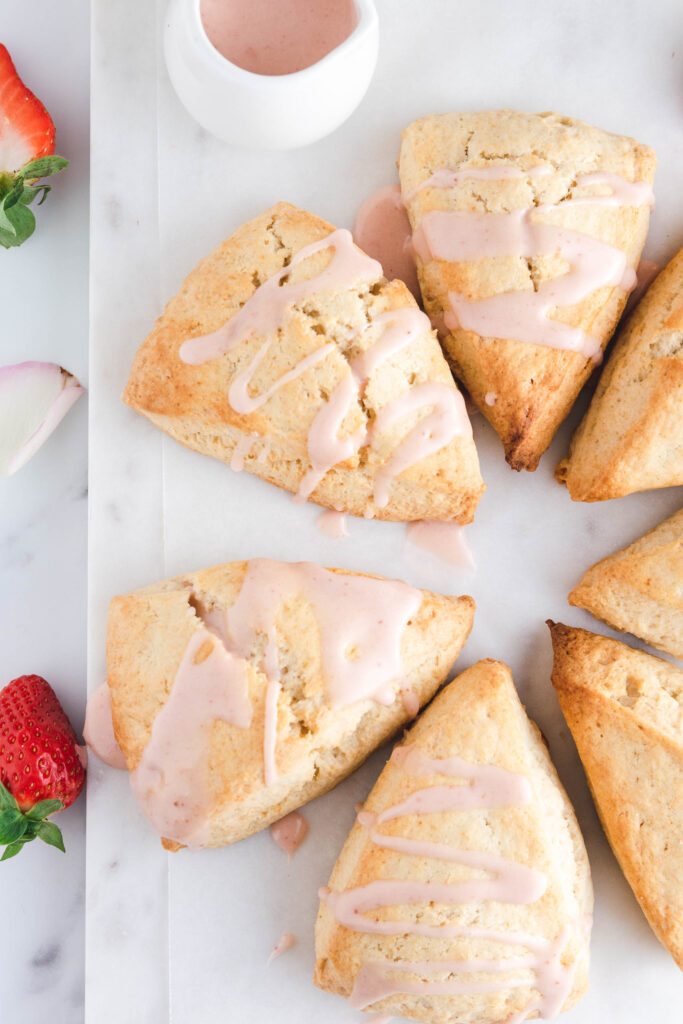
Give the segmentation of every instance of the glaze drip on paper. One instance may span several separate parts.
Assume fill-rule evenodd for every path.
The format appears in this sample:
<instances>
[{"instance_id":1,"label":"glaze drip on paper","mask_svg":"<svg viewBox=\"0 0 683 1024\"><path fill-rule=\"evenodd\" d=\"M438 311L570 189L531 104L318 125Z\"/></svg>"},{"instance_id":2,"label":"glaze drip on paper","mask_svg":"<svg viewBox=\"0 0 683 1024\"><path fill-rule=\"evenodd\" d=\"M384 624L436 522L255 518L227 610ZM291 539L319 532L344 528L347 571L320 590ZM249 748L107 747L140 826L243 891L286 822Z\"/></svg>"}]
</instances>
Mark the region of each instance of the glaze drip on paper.
<instances>
[{"instance_id":1,"label":"glaze drip on paper","mask_svg":"<svg viewBox=\"0 0 683 1024\"><path fill-rule=\"evenodd\" d=\"M111 767L123 770L127 768L126 760L115 737L112 718L111 699L111 692L106 681L98 686L88 699L83 734L86 744L98 758Z\"/></svg>"},{"instance_id":2,"label":"glaze drip on paper","mask_svg":"<svg viewBox=\"0 0 683 1024\"><path fill-rule=\"evenodd\" d=\"M373 344L353 358L326 402L320 408L309 429L307 447L310 466L300 481L298 497L305 501L332 468L357 456L362 447L381 444L383 432L398 422L418 413L420 419L377 472L373 500L378 509L389 504L392 481L402 472L449 444L456 436L472 434L461 393L451 384L422 382L408 388L381 408L370 427L364 413L361 425L354 430L344 429L348 416L359 407L369 379L391 357L432 330L428 317L415 307L404 307L383 312L350 333L348 342L364 340L370 330L378 334ZM371 282L383 278L380 264L357 249L349 232L339 228L323 239L301 248L284 268L261 284L230 320L213 333L184 341L180 348L180 358L188 364L199 365L229 353L251 336L264 337L286 323L293 307L302 304L321 291L345 291L364 282ZM236 413L251 414L270 400L286 385L339 349L329 341L306 356L259 395L251 394L252 379L271 347L272 339L266 337L245 369L231 383L227 399ZM332 253L325 267L309 279L289 281L295 268L321 252ZM238 444L231 464L238 469L243 468L245 449Z\"/></svg>"},{"instance_id":3,"label":"glaze drip on paper","mask_svg":"<svg viewBox=\"0 0 683 1024\"><path fill-rule=\"evenodd\" d=\"M301 813L294 811L270 825L270 834L277 846L281 849L291 858L307 836L309 829L308 823Z\"/></svg>"},{"instance_id":4,"label":"glaze drip on paper","mask_svg":"<svg viewBox=\"0 0 683 1024\"><path fill-rule=\"evenodd\" d=\"M382 824L405 816L483 810L528 805L535 797L528 777L493 765L473 764L456 757L436 759L424 755L416 745L395 748L390 762L411 776L445 776L458 782L433 785L414 791L400 803L375 814L359 809L358 820L376 846L406 855L456 863L488 875L449 883L403 879L378 880L344 891L321 890L321 896L342 926L358 932L379 935L415 935L430 938L468 938L522 947L527 951L518 957L496 960L475 958L464 960L382 960L361 965L349 1002L355 1009L365 1009L394 994L454 995L469 994L533 987L540 995L512 1018L519 1024L536 1011L546 1020L559 1013L573 987L574 967L562 964L562 955L573 934L575 926L568 926L553 940L522 933L503 932L472 926L425 924L418 914L413 921L369 917L369 913L389 907L436 903L456 905L492 900L526 906L541 898L547 887L547 876L533 868L481 850L459 849L445 844L386 834L379 829ZM470 980L473 975L495 975L492 980ZM418 974L423 981L410 980L410 974ZM505 981L494 978L505 973ZM520 971L523 977L509 978Z\"/></svg>"},{"instance_id":5,"label":"glaze drip on paper","mask_svg":"<svg viewBox=\"0 0 683 1024\"><path fill-rule=\"evenodd\" d=\"M131 775L132 788L146 813L161 835L189 846L205 846L209 840L209 815L212 803L207 765L210 738L214 722L221 721L240 729L250 729L255 712L249 679L258 665L267 679L262 701L264 779L267 786L278 785L277 754L279 713L284 691L277 618L287 601L300 599L310 606L317 620L326 704L334 709L369 700L389 706L407 686L400 645L406 625L419 610L423 594L405 583L332 572L311 563L288 564L258 558L247 563L244 579L234 604L225 611L193 603L199 620L184 653L168 697L153 721L151 734L136 770ZM297 820L291 816L279 825L280 832Z\"/></svg>"},{"instance_id":6,"label":"glaze drip on paper","mask_svg":"<svg viewBox=\"0 0 683 1024\"><path fill-rule=\"evenodd\" d=\"M453 263L506 256L524 259L559 256L569 269L562 274L522 290L502 292L472 301L456 290L448 293L449 308L444 313L445 326L452 330L460 328L487 337L513 339L580 353L595 360L600 357L601 340L550 315L555 309L574 306L599 289L618 287L628 292L635 286L636 276L623 251L582 232L535 219L577 205L626 206L653 206L652 190L646 182L630 182L612 173L595 172L577 176L575 188L594 187L604 191L567 198L556 204L531 205L503 213L486 213L458 210L430 210L422 216L412 242L422 263L438 260ZM538 177L551 172L547 167L526 170L498 164L488 168L437 171L410 198L426 188L449 188L471 179L499 180Z\"/></svg>"}]
</instances>

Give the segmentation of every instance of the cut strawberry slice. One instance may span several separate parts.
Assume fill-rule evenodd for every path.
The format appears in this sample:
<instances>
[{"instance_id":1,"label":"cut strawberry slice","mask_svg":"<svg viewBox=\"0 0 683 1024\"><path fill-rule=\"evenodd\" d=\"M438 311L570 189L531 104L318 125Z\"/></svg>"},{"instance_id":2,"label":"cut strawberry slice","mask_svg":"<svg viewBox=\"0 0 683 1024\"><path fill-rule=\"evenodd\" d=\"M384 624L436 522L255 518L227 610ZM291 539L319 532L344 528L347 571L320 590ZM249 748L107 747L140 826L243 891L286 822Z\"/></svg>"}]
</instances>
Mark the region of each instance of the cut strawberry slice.
<instances>
[{"instance_id":1,"label":"cut strawberry slice","mask_svg":"<svg viewBox=\"0 0 683 1024\"><path fill-rule=\"evenodd\" d=\"M53 154L55 150L55 129L54 124L46 108L24 84L18 75L7 48L0 43L0 171L16 172L33 159Z\"/></svg>"},{"instance_id":2,"label":"cut strawberry slice","mask_svg":"<svg viewBox=\"0 0 683 1024\"><path fill-rule=\"evenodd\" d=\"M67 161L54 155L55 143L55 126L46 108L22 82L6 47L0 43L0 244L6 248L18 246L32 234L35 228L35 217L28 207L38 195L40 206L51 186L35 184L37 180L55 173L67 166Z\"/></svg>"}]
</instances>

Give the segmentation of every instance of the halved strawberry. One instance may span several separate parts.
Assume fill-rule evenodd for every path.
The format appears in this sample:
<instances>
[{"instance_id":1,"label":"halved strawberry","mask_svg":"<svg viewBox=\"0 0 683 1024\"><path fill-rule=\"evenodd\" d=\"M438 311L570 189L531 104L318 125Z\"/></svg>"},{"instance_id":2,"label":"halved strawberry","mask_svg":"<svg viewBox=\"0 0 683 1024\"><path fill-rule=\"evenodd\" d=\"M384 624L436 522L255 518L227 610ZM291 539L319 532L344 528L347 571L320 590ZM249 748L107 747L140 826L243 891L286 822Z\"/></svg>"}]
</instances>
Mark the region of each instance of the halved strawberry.
<instances>
[{"instance_id":1,"label":"halved strawberry","mask_svg":"<svg viewBox=\"0 0 683 1024\"><path fill-rule=\"evenodd\" d=\"M36 837L64 851L61 832L47 817L73 803L83 787L85 772L83 761L75 733L52 688L42 677L32 675L16 678L0 691L0 844L7 845L0 860L5 860L20 852L25 844Z\"/></svg>"},{"instance_id":2,"label":"halved strawberry","mask_svg":"<svg viewBox=\"0 0 683 1024\"><path fill-rule=\"evenodd\" d=\"M0 244L6 248L21 245L35 230L35 215L27 208L38 195L40 206L51 186L35 184L38 179L52 175L67 166L68 161L54 155L55 141L55 126L46 108L24 84L18 75L7 48L0 43Z\"/></svg>"}]
</instances>

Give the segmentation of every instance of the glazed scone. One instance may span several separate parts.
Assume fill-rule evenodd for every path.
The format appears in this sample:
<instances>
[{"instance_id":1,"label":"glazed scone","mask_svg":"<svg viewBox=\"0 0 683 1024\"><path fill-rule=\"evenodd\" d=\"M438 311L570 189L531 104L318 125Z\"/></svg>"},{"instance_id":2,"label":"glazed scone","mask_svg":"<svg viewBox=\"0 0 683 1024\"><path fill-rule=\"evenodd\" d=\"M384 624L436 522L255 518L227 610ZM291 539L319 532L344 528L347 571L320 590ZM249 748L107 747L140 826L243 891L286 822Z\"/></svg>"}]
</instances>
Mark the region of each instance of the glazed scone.
<instances>
[{"instance_id":1,"label":"glazed scone","mask_svg":"<svg viewBox=\"0 0 683 1024\"><path fill-rule=\"evenodd\" d=\"M532 471L566 416L612 334L626 302L647 233L656 160L653 151L630 138L613 135L557 113L532 114L503 110L427 116L411 124L403 134L399 167L403 195L411 220L421 288L427 313L444 327L443 345L451 366L500 437L510 466Z\"/></svg>"},{"instance_id":2,"label":"glazed scone","mask_svg":"<svg viewBox=\"0 0 683 1024\"><path fill-rule=\"evenodd\" d=\"M553 680L563 712L575 740L604 830L616 857L655 934L683 969L683 672L665 660L581 629L550 623L554 652Z\"/></svg>"},{"instance_id":3,"label":"glazed scone","mask_svg":"<svg viewBox=\"0 0 683 1024\"><path fill-rule=\"evenodd\" d=\"M351 234L287 203L279 203L239 229L196 267L171 302L136 355L123 400L183 444L246 470L318 504L352 514L402 521L429 519L469 522L484 488L466 409L430 324L403 283L384 279L381 266L354 246Z\"/></svg>"},{"instance_id":4,"label":"glazed scone","mask_svg":"<svg viewBox=\"0 0 683 1024\"><path fill-rule=\"evenodd\" d=\"M443 682L471 629L475 604L470 597L447 597L415 589L404 583L338 570L327 570L311 563L284 563L260 559L229 563L173 579L111 600L107 639L107 662L114 731L128 766L135 795L168 847L226 845L248 836L334 786L415 714Z\"/></svg>"},{"instance_id":5,"label":"glazed scone","mask_svg":"<svg viewBox=\"0 0 683 1024\"><path fill-rule=\"evenodd\" d=\"M537 727L527 718L506 665L488 659L463 672L438 695L393 753L361 811L322 894L316 929L316 985L348 998L354 1008L434 1024L484 1024L551 1016L572 1006L586 992L592 891L588 859L576 819Z\"/></svg>"},{"instance_id":6,"label":"glazed scone","mask_svg":"<svg viewBox=\"0 0 683 1024\"><path fill-rule=\"evenodd\" d=\"M683 659L683 509L624 549L601 560L587 571L580 582L569 595L569 603L587 610L613 628L629 632L655 646Z\"/></svg>"},{"instance_id":7,"label":"glazed scone","mask_svg":"<svg viewBox=\"0 0 683 1024\"><path fill-rule=\"evenodd\" d=\"M634 492L683 484L683 252L682 248L657 277L620 332L589 408L571 441L570 454L557 467L556 478L568 487L572 499L576 501L597 501L625 496Z\"/></svg>"}]
</instances>

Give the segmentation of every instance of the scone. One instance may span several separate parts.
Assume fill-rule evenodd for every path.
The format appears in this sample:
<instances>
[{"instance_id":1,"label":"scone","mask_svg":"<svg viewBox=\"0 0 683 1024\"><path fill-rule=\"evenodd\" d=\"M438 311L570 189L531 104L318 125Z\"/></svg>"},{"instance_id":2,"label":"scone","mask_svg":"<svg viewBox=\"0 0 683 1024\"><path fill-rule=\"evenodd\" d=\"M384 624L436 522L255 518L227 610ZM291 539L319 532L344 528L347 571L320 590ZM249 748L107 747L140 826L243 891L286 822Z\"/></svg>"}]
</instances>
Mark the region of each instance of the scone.
<instances>
[{"instance_id":1,"label":"scone","mask_svg":"<svg viewBox=\"0 0 683 1024\"><path fill-rule=\"evenodd\" d=\"M585 609L615 629L629 632L655 646L683 659L683 509L624 549L603 559L588 570L569 596L569 603Z\"/></svg>"},{"instance_id":2,"label":"scone","mask_svg":"<svg viewBox=\"0 0 683 1024\"><path fill-rule=\"evenodd\" d=\"M576 501L597 501L621 497L634 492L683 484L683 252L682 248L657 277L620 332L589 408L571 441L570 454L556 468L557 479L568 487L572 499Z\"/></svg>"},{"instance_id":3,"label":"scone","mask_svg":"<svg viewBox=\"0 0 683 1024\"><path fill-rule=\"evenodd\" d=\"M133 790L144 811L169 848L226 845L248 836L334 786L416 713L442 683L471 630L475 603L468 597L447 597L415 589L405 583L302 563L257 560L229 563L173 579L112 599L108 621L107 662L114 731L130 771Z\"/></svg>"},{"instance_id":4,"label":"scone","mask_svg":"<svg viewBox=\"0 0 683 1024\"><path fill-rule=\"evenodd\" d=\"M403 134L399 165L403 196L409 212L424 304L433 321L444 325L443 345L454 371L501 438L509 464L516 469L534 470L613 332L635 280L635 271L648 229L655 164L654 152L632 139L611 134L555 113L533 114L504 110L475 113L432 115L412 123Z\"/></svg>"},{"instance_id":5,"label":"scone","mask_svg":"<svg viewBox=\"0 0 683 1024\"><path fill-rule=\"evenodd\" d=\"M549 622L554 650L553 684L558 693L562 710L575 740L599 814L612 849L655 934L683 969L683 672L666 661L607 638L579 629Z\"/></svg>"},{"instance_id":6,"label":"scone","mask_svg":"<svg viewBox=\"0 0 683 1024\"><path fill-rule=\"evenodd\" d=\"M316 985L348 998L354 1008L434 1024L490 1024L551 1017L574 1004L586 992L592 897L589 863L576 819L537 727L526 717L506 664L483 660L454 679L436 698L395 750L360 813L324 890L316 928Z\"/></svg>"},{"instance_id":7,"label":"scone","mask_svg":"<svg viewBox=\"0 0 683 1024\"><path fill-rule=\"evenodd\" d=\"M183 444L246 470L318 504L352 514L401 521L432 519L470 522L483 488L468 415L430 323L402 282L385 280L380 265L355 246L351 234L291 205L279 203L236 231L191 273L137 353L123 400Z\"/></svg>"}]
</instances>

